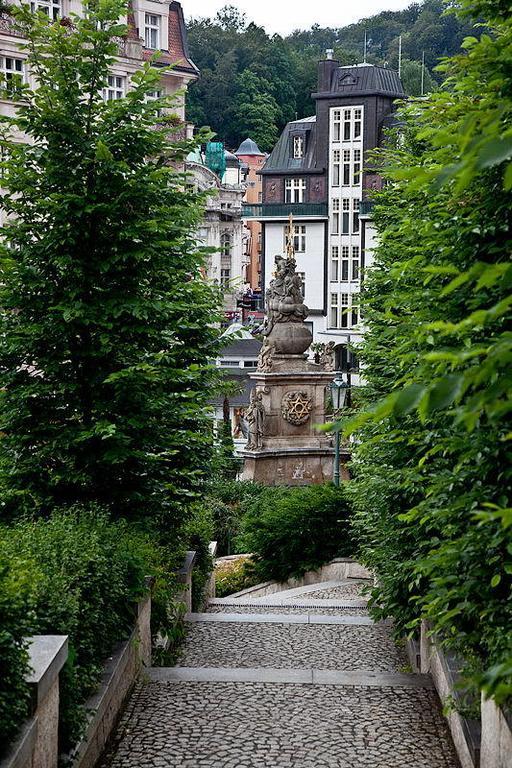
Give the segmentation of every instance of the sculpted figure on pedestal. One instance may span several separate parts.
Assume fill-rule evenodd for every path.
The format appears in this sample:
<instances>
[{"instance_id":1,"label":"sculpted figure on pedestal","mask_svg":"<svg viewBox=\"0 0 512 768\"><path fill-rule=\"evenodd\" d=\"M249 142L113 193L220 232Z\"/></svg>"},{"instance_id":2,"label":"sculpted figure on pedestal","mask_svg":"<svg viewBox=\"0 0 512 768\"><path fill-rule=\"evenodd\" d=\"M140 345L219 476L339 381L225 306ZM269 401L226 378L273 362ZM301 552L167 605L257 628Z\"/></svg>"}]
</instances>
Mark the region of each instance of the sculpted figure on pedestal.
<instances>
[{"instance_id":1,"label":"sculpted figure on pedestal","mask_svg":"<svg viewBox=\"0 0 512 768\"><path fill-rule=\"evenodd\" d=\"M261 449L263 440L263 430L265 413L262 401L262 394L253 390L251 393L250 404L246 412L245 417L248 427L248 440L245 448L249 450Z\"/></svg>"}]
</instances>

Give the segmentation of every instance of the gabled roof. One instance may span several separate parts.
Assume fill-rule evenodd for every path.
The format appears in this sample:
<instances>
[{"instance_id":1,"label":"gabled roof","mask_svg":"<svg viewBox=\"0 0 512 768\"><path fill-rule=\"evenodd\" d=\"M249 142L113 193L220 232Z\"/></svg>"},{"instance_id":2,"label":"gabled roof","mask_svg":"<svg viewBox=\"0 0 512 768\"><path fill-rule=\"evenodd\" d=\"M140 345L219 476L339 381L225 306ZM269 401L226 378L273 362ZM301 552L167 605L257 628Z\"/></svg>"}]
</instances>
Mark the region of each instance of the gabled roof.
<instances>
[{"instance_id":1,"label":"gabled roof","mask_svg":"<svg viewBox=\"0 0 512 768\"><path fill-rule=\"evenodd\" d=\"M330 88L325 92L313 94L313 97L353 96L384 95L394 98L405 98L405 93L398 72L387 68L365 63L353 65L336 67L332 70Z\"/></svg>"},{"instance_id":2,"label":"gabled roof","mask_svg":"<svg viewBox=\"0 0 512 768\"><path fill-rule=\"evenodd\" d=\"M162 50L160 55L155 63L158 66L165 66L172 65L177 72L185 72L197 77L199 74L199 70L191 58L189 53L186 28L181 3L176 0L172 0L169 5L168 31L167 50ZM148 60L154 55L155 51L143 48L143 57Z\"/></svg>"},{"instance_id":3,"label":"gabled roof","mask_svg":"<svg viewBox=\"0 0 512 768\"><path fill-rule=\"evenodd\" d=\"M285 127L272 152L261 170L261 174L270 174L288 172L314 172L320 170L316 166L315 146L316 142L316 116L309 117L289 122ZM304 135L306 141L305 156L299 159L295 158L290 150L292 137L295 133Z\"/></svg>"}]
</instances>

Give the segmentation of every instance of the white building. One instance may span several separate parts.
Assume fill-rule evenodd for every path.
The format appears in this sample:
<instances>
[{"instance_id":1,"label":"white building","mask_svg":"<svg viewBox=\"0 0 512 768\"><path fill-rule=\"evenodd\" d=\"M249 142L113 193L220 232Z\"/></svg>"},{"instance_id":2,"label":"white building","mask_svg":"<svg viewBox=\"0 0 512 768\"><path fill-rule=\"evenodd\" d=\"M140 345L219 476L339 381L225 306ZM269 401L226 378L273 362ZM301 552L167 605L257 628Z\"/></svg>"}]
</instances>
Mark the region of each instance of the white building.
<instances>
[{"instance_id":1,"label":"white building","mask_svg":"<svg viewBox=\"0 0 512 768\"><path fill-rule=\"evenodd\" d=\"M123 97L130 86L130 79L144 61L153 56L157 50L160 54L153 65L158 68L173 64L173 69L169 71L162 70L158 91L159 95L171 95L182 89L186 89L190 82L197 79L199 72L189 55L182 8L179 2L166 2L158 0L132 0L129 12L123 21L128 25L128 34L119 41L119 55L113 66L103 93L105 99L118 99ZM0 114L11 115L16 107L16 81L27 82L33 88L37 87L33 75L26 66L27 53L20 48L21 38L12 16L5 9L0 12L0 70L5 76L12 98L0 98ZM83 11L83 4L77 0L35 0L31 3L32 9L42 11L55 20L65 19L72 14L80 15ZM185 122L185 102L183 97L176 105L174 110L180 119ZM184 122L183 133L187 130Z\"/></svg>"},{"instance_id":2,"label":"white building","mask_svg":"<svg viewBox=\"0 0 512 768\"><path fill-rule=\"evenodd\" d=\"M358 368L352 349L358 345L364 330L359 309L359 298L365 268L369 267L374 235L370 217L371 203L367 197L369 190L380 187L381 179L372 168L367 154L382 143L384 130L392 117L395 100L405 95L397 72L368 64L342 66L330 57L319 63L318 91L312 95L316 103L316 115L287 124L262 170L263 186L262 205L245 206L244 216L260 220L262 227L263 259L263 281L266 289L272 278L275 256L283 253L289 214L293 215L294 236L297 270L302 275L304 298L310 312L309 319L315 343L335 342L337 356L337 367L348 372Z\"/></svg>"}]
</instances>

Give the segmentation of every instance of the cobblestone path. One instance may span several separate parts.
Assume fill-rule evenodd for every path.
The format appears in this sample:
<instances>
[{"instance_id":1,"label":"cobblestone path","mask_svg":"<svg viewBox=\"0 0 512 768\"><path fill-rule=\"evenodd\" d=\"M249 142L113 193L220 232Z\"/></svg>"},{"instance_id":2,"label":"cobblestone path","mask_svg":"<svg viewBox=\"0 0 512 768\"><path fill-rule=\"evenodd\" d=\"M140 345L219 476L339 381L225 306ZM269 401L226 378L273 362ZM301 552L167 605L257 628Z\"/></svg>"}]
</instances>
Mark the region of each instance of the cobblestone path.
<instances>
[{"instance_id":1,"label":"cobblestone path","mask_svg":"<svg viewBox=\"0 0 512 768\"><path fill-rule=\"evenodd\" d=\"M213 600L206 614L190 614L186 642L178 665L173 668L153 668L138 685L120 722L115 741L102 763L103 768L459 768L436 693L428 676L408 674L405 653L392 642L389 623L373 623L366 612L362 584L354 581L323 584L261 598Z\"/></svg>"}]
</instances>

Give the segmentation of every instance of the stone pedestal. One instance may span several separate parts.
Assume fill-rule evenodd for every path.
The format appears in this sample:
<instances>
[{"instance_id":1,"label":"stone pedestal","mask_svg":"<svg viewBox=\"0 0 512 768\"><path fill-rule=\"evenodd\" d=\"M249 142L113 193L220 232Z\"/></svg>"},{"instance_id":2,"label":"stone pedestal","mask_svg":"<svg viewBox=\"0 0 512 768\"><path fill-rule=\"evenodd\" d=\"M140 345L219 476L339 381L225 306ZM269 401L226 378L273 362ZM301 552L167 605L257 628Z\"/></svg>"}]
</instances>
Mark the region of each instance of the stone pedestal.
<instances>
[{"instance_id":1,"label":"stone pedestal","mask_svg":"<svg viewBox=\"0 0 512 768\"><path fill-rule=\"evenodd\" d=\"M273 355L270 372L258 371L250 376L256 382L256 395L260 396L264 412L261 446L250 446L245 449L242 479L255 481L268 485L306 485L331 481L333 473L334 439L333 434L320 431L316 427L325 423L326 404L328 397L328 389L334 374L318 365L308 362L303 354L297 355ZM341 479L349 479L345 466L348 459L348 452L341 450Z\"/></svg>"}]
</instances>

